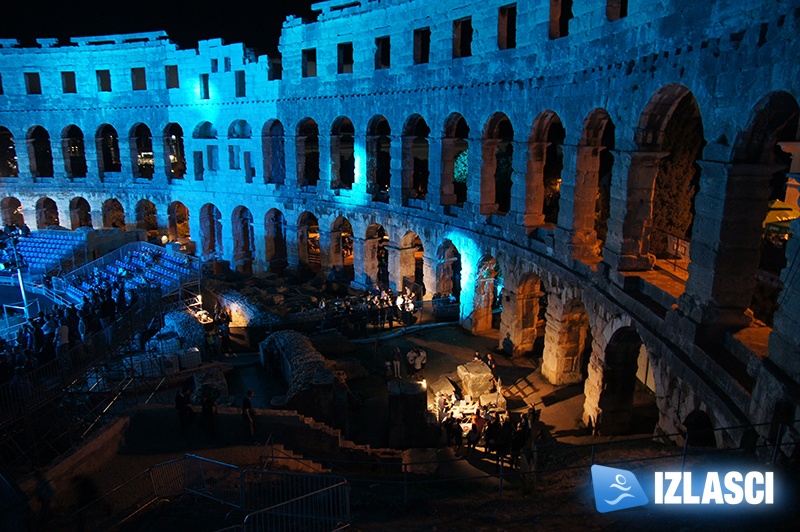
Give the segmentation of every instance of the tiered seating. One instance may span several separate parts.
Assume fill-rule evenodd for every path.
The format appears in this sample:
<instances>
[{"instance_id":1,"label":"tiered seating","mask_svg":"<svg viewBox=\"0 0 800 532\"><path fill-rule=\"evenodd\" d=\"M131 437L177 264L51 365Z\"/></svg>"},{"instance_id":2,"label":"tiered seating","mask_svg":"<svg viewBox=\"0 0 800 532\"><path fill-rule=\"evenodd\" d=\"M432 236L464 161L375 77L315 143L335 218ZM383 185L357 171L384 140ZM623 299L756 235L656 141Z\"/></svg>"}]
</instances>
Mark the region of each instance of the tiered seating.
<instances>
[{"instance_id":1,"label":"tiered seating","mask_svg":"<svg viewBox=\"0 0 800 532\"><path fill-rule=\"evenodd\" d=\"M85 233L68 231L45 230L47 231L32 232L27 238L20 238L17 248L19 254L27 265L30 272L46 272L59 265L62 260L72 257L76 254L82 254L85 248Z\"/></svg>"},{"instance_id":2,"label":"tiered seating","mask_svg":"<svg viewBox=\"0 0 800 532\"><path fill-rule=\"evenodd\" d=\"M101 268L95 268L90 279L81 279L78 284L72 284L67 289L68 296L80 301L83 296L88 294L93 287L104 283L113 284L117 281L123 281L129 284L159 284L162 288L164 295L178 288L192 274L187 257L169 255L159 248L149 248L132 251L119 258L113 263L106 264Z\"/></svg>"}]
</instances>

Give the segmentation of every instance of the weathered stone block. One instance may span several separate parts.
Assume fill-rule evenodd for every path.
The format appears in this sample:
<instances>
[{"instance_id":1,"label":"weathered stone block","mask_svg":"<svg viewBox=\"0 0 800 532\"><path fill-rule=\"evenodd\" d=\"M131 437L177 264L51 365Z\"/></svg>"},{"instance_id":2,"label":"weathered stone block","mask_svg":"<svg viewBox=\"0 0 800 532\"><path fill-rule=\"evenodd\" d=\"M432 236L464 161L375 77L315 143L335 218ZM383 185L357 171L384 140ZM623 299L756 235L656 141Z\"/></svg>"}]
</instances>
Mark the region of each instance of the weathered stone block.
<instances>
[{"instance_id":1,"label":"weathered stone block","mask_svg":"<svg viewBox=\"0 0 800 532\"><path fill-rule=\"evenodd\" d=\"M488 367L481 362L471 362L458 366L457 372L462 385L462 392L476 398L488 393L493 388L493 377Z\"/></svg>"}]
</instances>

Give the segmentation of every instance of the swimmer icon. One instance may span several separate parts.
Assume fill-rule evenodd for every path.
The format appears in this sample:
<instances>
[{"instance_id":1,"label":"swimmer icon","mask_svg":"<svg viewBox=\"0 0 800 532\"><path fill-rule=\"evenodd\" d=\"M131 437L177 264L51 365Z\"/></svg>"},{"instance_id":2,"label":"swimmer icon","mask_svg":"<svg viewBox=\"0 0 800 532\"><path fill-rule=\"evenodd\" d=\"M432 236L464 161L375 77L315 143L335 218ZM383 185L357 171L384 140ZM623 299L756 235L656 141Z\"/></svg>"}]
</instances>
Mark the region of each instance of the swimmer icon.
<instances>
[{"instance_id":1,"label":"swimmer icon","mask_svg":"<svg viewBox=\"0 0 800 532\"><path fill-rule=\"evenodd\" d=\"M597 465L593 465L591 469L596 508L598 512L603 513L646 505L649 501L634 474L629 471Z\"/></svg>"}]
</instances>

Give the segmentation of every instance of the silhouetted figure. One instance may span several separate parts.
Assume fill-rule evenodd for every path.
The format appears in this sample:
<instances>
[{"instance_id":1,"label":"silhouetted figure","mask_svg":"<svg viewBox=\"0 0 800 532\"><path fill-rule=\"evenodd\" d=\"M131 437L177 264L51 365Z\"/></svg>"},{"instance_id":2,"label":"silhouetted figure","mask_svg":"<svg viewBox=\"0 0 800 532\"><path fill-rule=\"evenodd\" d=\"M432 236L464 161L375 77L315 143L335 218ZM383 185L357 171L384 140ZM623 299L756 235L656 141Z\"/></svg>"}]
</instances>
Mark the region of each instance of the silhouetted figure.
<instances>
[{"instance_id":1,"label":"silhouetted figure","mask_svg":"<svg viewBox=\"0 0 800 532\"><path fill-rule=\"evenodd\" d=\"M255 438L254 426L255 416L255 412L253 408L251 399L254 395L254 390L248 390L246 395L243 399L242 406L242 414L244 425L246 438L251 442L254 442Z\"/></svg>"}]
</instances>

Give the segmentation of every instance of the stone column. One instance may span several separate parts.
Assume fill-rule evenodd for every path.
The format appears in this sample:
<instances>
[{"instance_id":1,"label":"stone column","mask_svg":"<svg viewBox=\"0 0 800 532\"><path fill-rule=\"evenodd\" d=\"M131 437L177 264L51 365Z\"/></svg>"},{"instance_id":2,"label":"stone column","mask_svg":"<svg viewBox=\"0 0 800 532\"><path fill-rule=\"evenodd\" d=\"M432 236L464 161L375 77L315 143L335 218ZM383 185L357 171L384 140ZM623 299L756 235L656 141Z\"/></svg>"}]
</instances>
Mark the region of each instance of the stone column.
<instances>
[{"instance_id":1,"label":"stone column","mask_svg":"<svg viewBox=\"0 0 800 532\"><path fill-rule=\"evenodd\" d=\"M503 293L504 300L501 316L499 348L514 357L521 356L533 350L538 334L539 299L545 294L539 290L526 293L522 293L519 288L513 291L505 287Z\"/></svg>"},{"instance_id":2,"label":"stone column","mask_svg":"<svg viewBox=\"0 0 800 532\"><path fill-rule=\"evenodd\" d=\"M544 224L544 215L543 211L544 199L544 170L546 150L551 143L547 142L536 142L532 141L528 143L528 151L525 194L524 196L525 204L523 219L524 226L530 231Z\"/></svg>"},{"instance_id":3,"label":"stone column","mask_svg":"<svg viewBox=\"0 0 800 532\"><path fill-rule=\"evenodd\" d=\"M318 138L320 168L319 181L317 184L317 190L319 195L329 195L330 193L333 176L338 175L339 164L338 153L338 149L335 158L332 149L335 143L338 148L338 138L334 139L330 134L320 134Z\"/></svg>"},{"instance_id":4,"label":"stone column","mask_svg":"<svg viewBox=\"0 0 800 532\"><path fill-rule=\"evenodd\" d=\"M370 246L372 252L374 264L371 264L369 270L367 269L366 260L362 260L366 253L368 241L353 234L353 254L354 280L350 285L357 289L362 290L370 288L375 282L377 278L377 260L375 256L375 247L377 244L377 239L369 239L374 245Z\"/></svg>"},{"instance_id":5,"label":"stone column","mask_svg":"<svg viewBox=\"0 0 800 532\"><path fill-rule=\"evenodd\" d=\"M513 144L514 149L512 162L513 172L512 176L511 207L508 215L510 219L514 220L514 225L523 226L525 221L524 214L526 210L527 183L526 178L528 154L528 145L527 141L517 141L515 140Z\"/></svg>"},{"instance_id":6,"label":"stone column","mask_svg":"<svg viewBox=\"0 0 800 532\"><path fill-rule=\"evenodd\" d=\"M404 250L392 244L386 246L388 254L389 285L396 293L402 291L403 287L402 263Z\"/></svg>"},{"instance_id":7,"label":"stone column","mask_svg":"<svg viewBox=\"0 0 800 532\"><path fill-rule=\"evenodd\" d=\"M639 271L651 269L655 261L655 257L649 253L649 238L652 225L654 183L660 167L661 160L669 154L662 152L616 152L611 194L611 216L608 223L608 239L605 248L610 252L604 255L604 260L619 270ZM617 179L618 175L625 175L625 179Z\"/></svg>"},{"instance_id":8,"label":"stone column","mask_svg":"<svg viewBox=\"0 0 800 532\"><path fill-rule=\"evenodd\" d=\"M428 163L429 173L428 190L425 202L429 210L435 211L444 201L441 195L443 170L442 163L442 155L444 148L442 141L444 139L428 137L428 148L429 158ZM450 192L452 195L452 186Z\"/></svg>"},{"instance_id":9,"label":"stone column","mask_svg":"<svg viewBox=\"0 0 800 532\"><path fill-rule=\"evenodd\" d=\"M162 135L157 137L153 137L152 142L154 165L154 172L152 182L154 186L162 190L169 184L172 174L165 148L165 139Z\"/></svg>"},{"instance_id":10,"label":"stone column","mask_svg":"<svg viewBox=\"0 0 800 532\"><path fill-rule=\"evenodd\" d=\"M301 176L299 170L302 162L298 160L298 142L303 142L306 137L298 137L287 135L284 140L284 165L285 173L283 186L287 192L287 196L295 197L298 190L298 183Z\"/></svg>"},{"instance_id":11,"label":"stone column","mask_svg":"<svg viewBox=\"0 0 800 532\"><path fill-rule=\"evenodd\" d=\"M285 238L286 242L287 260L288 268L295 270L299 270L302 264L308 264L308 257L307 238L308 236L307 227L299 227L296 223L288 223L287 221ZM302 247L300 244L302 241Z\"/></svg>"},{"instance_id":12,"label":"stone column","mask_svg":"<svg viewBox=\"0 0 800 532\"><path fill-rule=\"evenodd\" d=\"M437 258L435 256L430 256L426 250L423 255L423 280L425 287L426 294L425 294L424 299L431 299L436 292L436 270Z\"/></svg>"},{"instance_id":13,"label":"stone column","mask_svg":"<svg viewBox=\"0 0 800 532\"><path fill-rule=\"evenodd\" d=\"M496 182L495 175L497 163L496 155L497 147L500 143L500 139L483 139L481 142L481 148L482 160L480 164L479 169L476 173L479 177L479 195L477 201L480 214L485 215L490 215L498 212L498 205L496 201Z\"/></svg>"},{"instance_id":14,"label":"stone column","mask_svg":"<svg viewBox=\"0 0 800 532\"><path fill-rule=\"evenodd\" d=\"M480 215L482 179L481 181L482 169L482 139L467 139L468 147L467 199L463 206L464 211L471 213L475 216ZM492 190L494 187L494 174L492 174ZM489 200L494 204L494 196Z\"/></svg>"},{"instance_id":15,"label":"stone column","mask_svg":"<svg viewBox=\"0 0 800 532\"><path fill-rule=\"evenodd\" d=\"M456 199L453 182L454 176L455 144L457 139L444 137L446 138L437 139L441 142L440 158L439 160L438 185L437 189L440 194L440 205L456 205ZM429 183L429 190L431 189L430 182Z\"/></svg>"},{"instance_id":16,"label":"stone column","mask_svg":"<svg viewBox=\"0 0 800 532\"><path fill-rule=\"evenodd\" d=\"M391 203L396 205L395 198L396 194L395 189L399 187L401 196L401 205L407 206L409 198L413 198L416 196L413 186L414 162L413 145L416 135L406 135L398 138L400 138L400 145L398 150L398 143L393 141L391 150L392 172L392 183L390 189ZM395 176L399 176L398 180Z\"/></svg>"},{"instance_id":17,"label":"stone column","mask_svg":"<svg viewBox=\"0 0 800 532\"><path fill-rule=\"evenodd\" d=\"M339 232L334 233L329 231L325 231L320 228L319 235L320 259L321 273L324 278L327 278L329 270L336 267L338 262L338 266L342 266L341 243L341 238Z\"/></svg>"},{"instance_id":18,"label":"stone column","mask_svg":"<svg viewBox=\"0 0 800 532\"><path fill-rule=\"evenodd\" d=\"M565 307L565 298L562 291L562 297L557 297L553 294L548 299L546 319L542 374L552 384L558 385L582 382L583 376L581 372L582 357L591 336L589 329L588 317L581 307L578 311Z\"/></svg>"},{"instance_id":19,"label":"stone column","mask_svg":"<svg viewBox=\"0 0 800 532\"><path fill-rule=\"evenodd\" d=\"M555 246L560 255L566 258L572 257L572 248L571 243L574 235L575 213L575 201L581 201L576 198L579 190L576 184L577 162L579 147L562 144L563 159L562 178L560 190L558 223L554 230L555 239ZM580 190L581 196L590 196L593 209L596 194L587 194L587 191Z\"/></svg>"},{"instance_id":20,"label":"stone column","mask_svg":"<svg viewBox=\"0 0 800 532\"><path fill-rule=\"evenodd\" d=\"M797 259L800 255L800 217L791 223L792 236L787 244L786 255L790 262L782 271L781 278L784 285L781 295L781 304L773 319L773 329L769 338L769 360L779 367L795 382L800 381L800 327L800 274L798 274Z\"/></svg>"},{"instance_id":21,"label":"stone column","mask_svg":"<svg viewBox=\"0 0 800 532\"><path fill-rule=\"evenodd\" d=\"M404 149L402 143L403 137L395 135L390 135L390 174L389 203L394 206L399 206L404 205L404 201L407 196L403 179L403 159ZM412 174L413 172L413 158L412 160Z\"/></svg>"}]
</instances>

